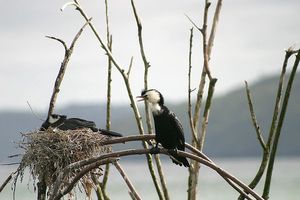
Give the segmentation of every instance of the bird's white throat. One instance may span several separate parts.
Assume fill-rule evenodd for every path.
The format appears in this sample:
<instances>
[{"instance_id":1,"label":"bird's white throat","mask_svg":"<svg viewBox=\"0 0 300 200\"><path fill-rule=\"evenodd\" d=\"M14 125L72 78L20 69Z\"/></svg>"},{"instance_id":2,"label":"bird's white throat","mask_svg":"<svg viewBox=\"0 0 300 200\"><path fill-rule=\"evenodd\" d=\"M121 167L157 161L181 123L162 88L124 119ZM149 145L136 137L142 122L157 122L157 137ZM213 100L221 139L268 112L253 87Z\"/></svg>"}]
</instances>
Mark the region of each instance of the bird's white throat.
<instances>
[{"instance_id":1,"label":"bird's white throat","mask_svg":"<svg viewBox=\"0 0 300 200\"><path fill-rule=\"evenodd\" d=\"M49 123L52 124L58 121L59 120L58 116L57 118L55 118L51 116L49 116Z\"/></svg>"},{"instance_id":2,"label":"bird's white throat","mask_svg":"<svg viewBox=\"0 0 300 200\"><path fill-rule=\"evenodd\" d=\"M161 106L157 103L150 103L150 107L153 114L155 115L160 114L162 110Z\"/></svg>"}]
</instances>

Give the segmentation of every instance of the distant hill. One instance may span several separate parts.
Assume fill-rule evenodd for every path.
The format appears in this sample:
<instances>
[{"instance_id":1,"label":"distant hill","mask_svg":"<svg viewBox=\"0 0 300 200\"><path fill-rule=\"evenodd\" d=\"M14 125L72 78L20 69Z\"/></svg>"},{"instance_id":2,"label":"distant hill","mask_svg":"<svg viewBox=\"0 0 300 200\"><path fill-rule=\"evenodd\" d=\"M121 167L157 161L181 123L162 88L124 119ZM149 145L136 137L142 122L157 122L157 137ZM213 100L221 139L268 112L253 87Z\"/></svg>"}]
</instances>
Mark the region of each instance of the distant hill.
<instances>
[{"instance_id":1,"label":"distant hill","mask_svg":"<svg viewBox=\"0 0 300 200\"><path fill-rule=\"evenodd\" d=\"M228 94L214 98L208 126L207 137L204 152L211 156L260 156L261 149L256 138L256 134L251 122L244 87L230 92ZM19 132L24 132L38 128L42 122L29 112L8 111L0 111L0 162L6 159L7 155L11 155L19 151L13 147L17 145L11 141L20 141L21 139ZM299 145L300 137L300 108L299 104L300 100L300 76L298 72L293 88L283 129L278 152L283 156L300 156L300 151ZM262 80L255 83L249 83L252 94L255 109L260 126L264 134L267 136L274 107L274 98L276 94L278 82L278 77L267 77ZM72 105L59 109L59 113L63 113L69 116L75 116L95 121L99 127L105 127L105 104L91 104L89 105ZM137 130L133 113L129 105L113 106L112 111L112 129L127 134L136 134ZM173 111L178 115L184 126L187 143L191 140L186 108L187 106L186 102L175 104L169 104L166 102ZM141 147L140 143L127 144L129 147Z\"/></svg>"}]
</instances>

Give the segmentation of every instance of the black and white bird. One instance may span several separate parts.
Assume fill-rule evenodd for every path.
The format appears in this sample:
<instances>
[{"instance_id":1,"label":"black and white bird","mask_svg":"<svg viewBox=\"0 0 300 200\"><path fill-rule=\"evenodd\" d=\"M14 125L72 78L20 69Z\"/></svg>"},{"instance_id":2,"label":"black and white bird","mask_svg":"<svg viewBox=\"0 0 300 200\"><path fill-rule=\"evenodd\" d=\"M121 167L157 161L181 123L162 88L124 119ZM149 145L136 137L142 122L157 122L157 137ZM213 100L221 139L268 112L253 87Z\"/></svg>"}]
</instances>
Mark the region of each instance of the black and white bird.
<instances>
[{"instance_id":1,"label":"black and white bird","mask_svg":"<svg viewBox=\"0 0 300 200\"><path fill-rule=\"evenodd\" d=\"M102 129L96 128L96 124L92 121L90 121L78 118L69 118L65 115L51 114L42 125L40 129L41 131L45 131L46 130L50 127L55 129L64 130L76 130L84 128L88 128L90 129L94 132L98 132L104 135L116 137L122 137L122 134Z\"/></svg>"},{"instance_id":2,"label":"black and white bird","mask_svg":"<svg viewBox=\"0 0 300 200\"><path fill-rule=\"evenodd\" d=\"M151 89L147 90L143 90L140 97L138 95L139 101L145 100L149 102L150 106L153 116L155 125L156 141L156 149L159 142L165 149L171 150L176 150L174 151L169 151L172 161L176 164L180 165L180 166L184 165L186 167L190 166L188 161L185 157L179 156L176 152L177 149L183 151L185 150L185 141L183 128L181 123L173 112L170 111L164 104L164 99L161 93L155 89Z\"/></svg>"}]
</instances>

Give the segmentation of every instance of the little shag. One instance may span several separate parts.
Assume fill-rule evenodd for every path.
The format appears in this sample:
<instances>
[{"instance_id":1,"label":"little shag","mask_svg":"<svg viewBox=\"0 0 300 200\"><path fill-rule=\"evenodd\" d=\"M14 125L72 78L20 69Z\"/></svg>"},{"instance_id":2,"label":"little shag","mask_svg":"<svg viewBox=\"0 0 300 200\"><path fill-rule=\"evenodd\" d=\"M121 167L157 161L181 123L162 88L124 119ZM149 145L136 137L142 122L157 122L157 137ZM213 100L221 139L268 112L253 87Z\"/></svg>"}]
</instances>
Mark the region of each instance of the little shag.
<instances>
[{"instance_id":1,"label":"little shag","mask_svg":"<svg viewBox=\"0 0 300 200\"><path fill-rule=\"evenodd\" d=\"M170 111L164 104L164 99L161 93L155 89L151 89L147 90L142 90L141 95L136 98L140 98L139 101L146 100L150 105L151 110L153 115L155 125L156 143L156 149L159 142L165 149L171 150L176 150L174 151L169 151L172 161L176 164L182 166L188 167L190 166L188 161L185 157L179 156L176 152L177 149L183 151L185 150L185 141L183 128L181 123L173 112Z\"/></svg>"}]
</instances>

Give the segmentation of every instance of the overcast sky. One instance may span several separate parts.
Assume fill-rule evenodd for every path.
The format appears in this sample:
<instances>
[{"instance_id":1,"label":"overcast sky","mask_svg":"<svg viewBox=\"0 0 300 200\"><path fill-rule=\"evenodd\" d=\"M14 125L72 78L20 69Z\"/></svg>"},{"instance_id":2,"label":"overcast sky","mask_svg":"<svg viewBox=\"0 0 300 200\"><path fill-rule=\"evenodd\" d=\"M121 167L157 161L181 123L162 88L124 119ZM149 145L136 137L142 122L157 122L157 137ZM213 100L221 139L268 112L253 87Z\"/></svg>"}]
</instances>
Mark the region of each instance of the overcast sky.
<instances>
[{"instance_id":1,"label":"overcast sky","mask_svg":"<svg viewBox=\"0 0 300 200\"><path fill-rule=\"evenodd\" d=\"M45 35L55 36L64 40L69 44L84 21L77 11L70 7L61 13L60 8L66 1L59 0L43 1L34 0L20 1L7 1L1 0L0 35L0 82L0 109L28 109L27 100L35 110L47 110L49 100L64 52L62 47L58 42L45 38ZM240 86L247 80L251 83L265 76L279 72L284 55L284 49L295 44L299 49L300 39L300 0L295 0L224 0L220 20L212 53L211 64L212 75L218 79L216 90L217 94L221 94ZM174 101L185 100L187 95L188 48L189 32L191 24L185 16L186 14L201 26L203 11L203 0L194 0L135 0L138 12L143 24L144 44L147 57L151 65L149 75L150 87L160 90L164 95L167 101ZM98 42L90 30L86 28L76 46L65 75L57 101L60 106L72 103L103 102L106 97L106 57ZM128 67L132 55L134 59L131 75L131 84L134 95L138 95L143 87L143 65L140 58L136 26L129 0L110 0L109 7L110 26L113 37L113 51L117 60L124 68ZM81 1L82 5L93 19L94 24L105 40L104 0ZM197 87L202 60L201 43L201 34L195 30L194 37L193 62L193 87ZM113 104L129 103L123 80L114 67L112 91ZM210 18L215 7L214 0L210 12Z\"/></svg>"}]
</instances>

